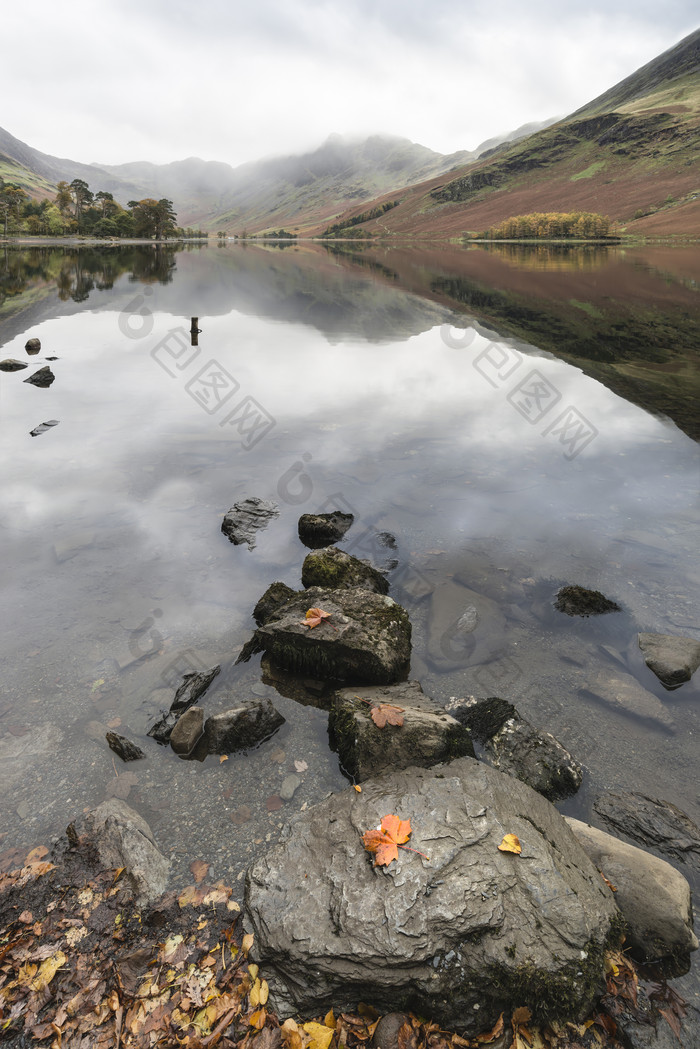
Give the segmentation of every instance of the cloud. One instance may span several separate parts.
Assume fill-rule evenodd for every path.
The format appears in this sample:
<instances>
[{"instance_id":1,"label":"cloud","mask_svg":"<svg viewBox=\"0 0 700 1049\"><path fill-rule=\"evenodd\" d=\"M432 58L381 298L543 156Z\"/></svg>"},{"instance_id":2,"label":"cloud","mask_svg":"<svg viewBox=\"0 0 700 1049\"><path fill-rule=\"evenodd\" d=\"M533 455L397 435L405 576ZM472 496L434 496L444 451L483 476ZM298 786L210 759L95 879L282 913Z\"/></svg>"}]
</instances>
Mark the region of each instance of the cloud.
<instances>
[{"instance_id":1,"label":"cloud","mask_svg":"<svg viewBox=\"0 0 700 1049\"><path fill-rule=\"evenodd\" d=\"M43 151L78 160L117 163L141 159L164 162L194 155L233 163L313 148L334 131L349 135L382 132L402 135L445 153L473 147L493 135L574 110L664 50L693 28L694 11L685 3L600 2L573 9L544 0L528 4L461 3L456 0L388 0L378 5L366 0L331 3L320 0L260 0L252 6L205 0L195 7L184 0L140 2L133 0L98 0L86 18L75 20L47 0L38 0L33 10L32 47L7 49L4 58L5 80L14 85L12 109L2 119L9 131ZM26 15L15 7L3 17L8 40L26 38Z\"/></svg>"}]
</instances>

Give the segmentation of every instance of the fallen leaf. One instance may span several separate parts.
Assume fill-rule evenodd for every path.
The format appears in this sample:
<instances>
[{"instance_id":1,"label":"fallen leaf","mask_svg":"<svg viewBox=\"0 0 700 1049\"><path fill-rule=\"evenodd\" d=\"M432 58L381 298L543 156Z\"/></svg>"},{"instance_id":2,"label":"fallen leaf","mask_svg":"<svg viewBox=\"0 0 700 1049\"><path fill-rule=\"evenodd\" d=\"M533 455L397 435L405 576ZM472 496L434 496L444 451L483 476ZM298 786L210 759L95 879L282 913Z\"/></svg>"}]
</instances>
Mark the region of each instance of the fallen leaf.
<instances>
[{"instance_id":1,"label":"fallen leaf","mask_svg":"<svg viewBox=\"0 0 700 1049\"><path fill-rule=\"evenodd\" d=\"M505 835L501 843L498 847L499 851L511 853L518 855L522 853L522 847L517 835L511 833Z\"/></svg>"},{"instance_id":2,"label":"fallen leaf","mask_svg":"<svg viewBox=\"0 0 700 1049\"><path fill-rule=\"evenodd\" d=\"M278 795L273 795L268 797L266 801L266 806L269 811L276 811L282 808L283 803L282 798Z\"/></svg>"},{"instance_id":3,"label":"fallen leaf","mask_svg":"<svg viewBox=\"0 0 700 1049\"><path fill-rule=\"evenodd\" d=\"M228 910L234 912L240 912L240 906L236 901L229 900L226 905Z\"/></svg>"},{"instance_id":4,"label":"fallen leaf","mask_svg":"<svg viewBox=\"0 0 700 1049\"><path fill-rule=\"evenodd\" d=\"M335 1030L336 1026L336 1020L332 1009L324 1016L324 1025L330 1029Z\"/></svg>"},{"instance_id":5,"label":"fallen leaf","mask_svg":"<svg viewBox=\"0 0 700 1049\"><path fill-rule=\"evenodd\" d=\"M370 714L373 721L380 729L388 724L401 727L404 723L403 713L404 709L394 705L382 703L372 708Z\"/></svg>"},{"instance_id":6,"label":"fallen leaf","mask_svg":"<svg viewBox=\"0 0 700 1049\"><path fill-rule=\"evenodd\" d=\"M611 883L603 873L600 870L599 872L602 878L606 885L610 888L612 892L617 892L617 887Z\"/></svg>"},{"instance_id":7,"label":"fallen leaf","mask_svg":"<svg viewBox=\"0 0 700 1049\"><path fill-rule=\"evenodd\" d=\"M34 920L32 912L25 910L19 916L19 921L24 924L32 924Z\"/></svg>"},{"instance_id":8,"label":"fallen leaf","mask_svg":"<svg viewBox=\"0 0 700 1049\"><path fill-rule=\"evenodd\" d=\"M247 955L251 948L253 944L254 940L254 933L249 933L244 935L241 942L241 948L243 952Z\"/></svg>"},{"instance_id":9,"label":"fallen leaf","mask_svg":"<svg viewBox=\"0 0 700 1049\"><path fill-rule=\"evenodd\" d=\"M209 869L209 864L201 860L193 860L189 868L193 875L196 885L203 881Z\"/></svg>"},{"instance_id":10,"label":"fallen leaf","mask_svg":"<svg viewBox=\"0 0 700 1049\"><path fill-rule=\"evenodd\" d=\"M39 846L32 849L26 857L26 863L31 863L41 861L49 853L49 849L45 846Z\"/></svg>"},{"instance_id":11,"label":"fallen leaf","mask_svg":"<svg viewBox=\"0 0 700 1049\"><path fill-rule=\"evenodd\" d=\"M322 623L324 619L329 619L332 614L322 610L319 608L311 608L306 611L305 620L301 623L311 629Z\"/></svg>"},{"instance_id":12,"label":"fallen leaf","mask_svg":"<svg viewBox=\"0 0 700 1049\"><path fill-rule=\"evenodd\" d=\"M263 1028L266 1020L266 1010L261 1007L248 1018L248 1025L259 1030Z\"/></svg>"},{"instance_id":13,"label":"fallen leaf","mask_svg":"<svg viewBox=\"0 0 700 1049\"><path fill-rule=\"evenodd\" d=\"M397 816L392 814L383 817L380 829L375 829L365 832L362 839L365 849L371 853L376 853L374 866L387 865L398 858L398 847L408 841L411 834L410 820L402 820Z\"/></svg>"},{"instance_id":14,"label":"fallen leaf","mask_svg":"<svg viewBox=\"0 0 700 1049\"><path fill-rule=\"evenodd\" d=\"M307 1022L302 1025L303 1029L311 1038L308 1049L328 1049L333 1038L334 1030L322 1024L315 1022Z\"/></svg>"},{"instance_id":15,"label":"fallen leaf","mask_svg":"<svg viewBox=\"0 0 700 1049\"><path fill-rule=\"evenodd\" d=\"M352 786L354 786L354 790L358 793L361 793L362 791L362 787L359 785L356 784Z\"/></svg>"},{"instance_id":16,"label":"fallen leaf","mask_svg":"<svg viewBox=\"0 0 700 1049\"><path fill-rule=\"evenodd\" d=\"M295 760L294 763L295 769L298 773L302 773L308 769L308 765L306 761L300 760Z\"/></svg>"},{"instance_id":17,"label":"fallen leaf","mask_svg":"<svg viewBox=\"0 0 700 1049\"><path fill-rule=\"evenodd\" d=\"M59 950L56 954L42 962L36 975L29 985L31 989L37 991L43 991L51 981L60 967L64 965L67 959L65 954Z\"/></svg>"},{"instance_id":18,"label":"fallen leaf","mask_svg":"<svg viewBox=\"0 0 700 1049\"><path fill-rule=\"evenodd\" d=\"M475 1036L475 1041L481 1044L487 1044L490 1042L494 1041L502 1035L504 1028L504 1023L503 1014L502 1012L491 1031Z\"/></svg>"},{"instance_id":19,"label":"fallen leaf","mask_svg":"<svg viewBox=\"0 0 700 1049\"><path fill-rule=\"evenodd\" d=\"M228 755L221 755L219 759L220 764L221 764L229 760L229 759Z\"/></svg>"}]
</instances>

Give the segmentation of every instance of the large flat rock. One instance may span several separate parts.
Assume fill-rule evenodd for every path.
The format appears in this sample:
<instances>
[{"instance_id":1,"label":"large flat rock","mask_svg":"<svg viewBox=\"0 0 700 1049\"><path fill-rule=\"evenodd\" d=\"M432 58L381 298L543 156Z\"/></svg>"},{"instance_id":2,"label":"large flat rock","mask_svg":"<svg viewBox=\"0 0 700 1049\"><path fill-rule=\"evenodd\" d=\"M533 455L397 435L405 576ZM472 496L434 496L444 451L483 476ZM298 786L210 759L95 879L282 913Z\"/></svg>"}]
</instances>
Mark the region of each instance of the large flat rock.
<instances>
[{"instance_id":1,"label":"large flat rock","mask_svg":"<svg viewBox=\"0 0 700 1049\"><path fill-rule=\"evenodd\" d=\"M489 1029L504 1008L527 1004L537 1016L573 1015L590 1005L603 974L602 947L620 919L613 896L561 816L548 801L522 783L467 757L429 770L414 768L365 782L361 795L351 789L335 795L296 818L286 831L286 839L247 870L246 904L258 957L268 975L274 1007L284 1015L298 1012L316 1015L330 1007L353 1008L362 1000L384 1013L409 1009L468 1034ZM390 813L411 821L411 845L430 858L402 849L389 867L374 867L361 837ZM523 848L520 856L499 851L498 846L507 833L518 834Z\"/></svg>"}]
</instances>

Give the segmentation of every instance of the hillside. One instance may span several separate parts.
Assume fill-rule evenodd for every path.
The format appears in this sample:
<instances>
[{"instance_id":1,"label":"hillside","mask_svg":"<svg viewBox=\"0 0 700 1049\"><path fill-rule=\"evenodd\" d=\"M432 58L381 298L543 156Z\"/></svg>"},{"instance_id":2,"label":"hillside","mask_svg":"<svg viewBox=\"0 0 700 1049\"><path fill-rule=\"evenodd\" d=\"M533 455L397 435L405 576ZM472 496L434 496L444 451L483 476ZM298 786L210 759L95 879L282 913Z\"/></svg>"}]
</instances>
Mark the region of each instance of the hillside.
<instances>
[{"instance_id":1,"label":"hillside","mask_svg":"<svg viewBox=\"0 0 700 1049\"><path fill-rule=\"evenodd\" d=\"M510 216L532 212L567 211L596 211L610 216L627 234L700 236L700 30L696 32L568 118L512 144L500 147L447 179L433 178L401 195L401 204L377 218L353 224L359 215L392 199L387 195L362 208L355 208L336 221L376 235L452 238L480 232ZM324 228L320 223L314 232L321 234Z\"/></svg>"}]
</instances>

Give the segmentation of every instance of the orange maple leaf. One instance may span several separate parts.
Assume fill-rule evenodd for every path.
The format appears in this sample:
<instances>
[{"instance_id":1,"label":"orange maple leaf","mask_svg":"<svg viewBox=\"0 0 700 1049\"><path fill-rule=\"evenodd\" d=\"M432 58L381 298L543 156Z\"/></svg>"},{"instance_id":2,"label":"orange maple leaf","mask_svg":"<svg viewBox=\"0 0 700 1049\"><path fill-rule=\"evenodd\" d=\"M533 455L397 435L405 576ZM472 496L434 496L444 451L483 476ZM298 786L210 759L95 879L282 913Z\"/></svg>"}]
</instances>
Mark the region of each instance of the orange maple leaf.
<instances>
[{"instance_id":1,"label":"orange maple leaf","mask_svg":"<svg viewBox=\"0 0 700 1049\"><path fill-rule=\"evenodd\" d=\"M319 608L311 608L306 611L305 620L301 623L311 629L316 626L322 623L323 619L330 619L331 613L326 612Z\"/></svg>"},{"instance_id":2,"label":"orange maple leaf","mask_svg":"<svg viewBox=\"0 0 700 1049\"><path fill-rule=\"evenodd\" d=\"M503 852L512 853L518 855L522 853L522 847L518 837L512 833L504 835L501 844L498 845L498 849Z\"/></svg>"},{"instance_id":3,"label":"orange maple leaf","mask_svg":"<svg viewBox=\"0 0 700 1049\"><path fill-rule=\"evenodd\" d=\"M398 726L402 726L404 723L403 713L404 709L391 704L382 703L372 708L370 714L371 718L378 727L382 728L387 724Z\"/></svg>"},{"instance_id":4,"label":"orange maple leaf","mask_svg":"<svg viewBox=\"0 0 700 1049\"><path fill-rule=\"evenodd\" d=\"M401 820L398 816L391 814L382 818L380 829L375 829L365 832L362 839L365 849L371 853L375 853L375 859L374 866L390 864L394 860L398 858L398 846L415 852L419 852L405 845L412 832L409 820ZM426 858L425 854L418 853Z\"/></svg>"}]
</instances>

